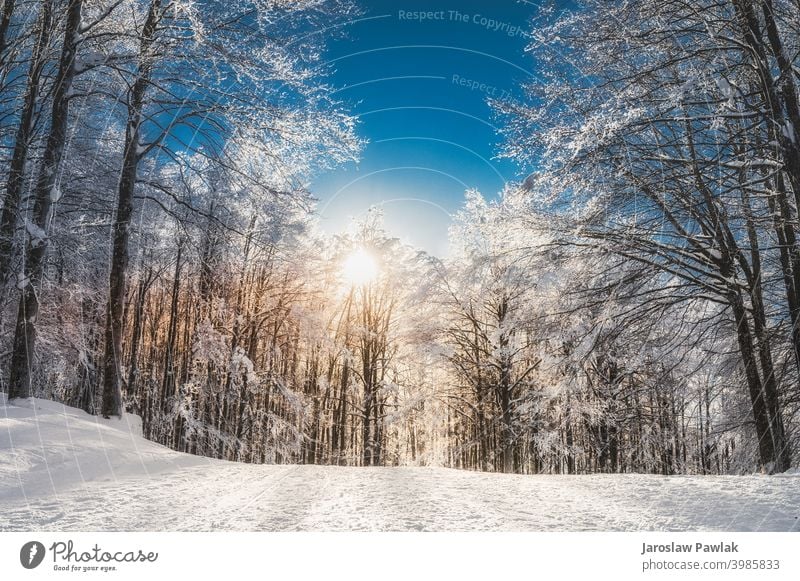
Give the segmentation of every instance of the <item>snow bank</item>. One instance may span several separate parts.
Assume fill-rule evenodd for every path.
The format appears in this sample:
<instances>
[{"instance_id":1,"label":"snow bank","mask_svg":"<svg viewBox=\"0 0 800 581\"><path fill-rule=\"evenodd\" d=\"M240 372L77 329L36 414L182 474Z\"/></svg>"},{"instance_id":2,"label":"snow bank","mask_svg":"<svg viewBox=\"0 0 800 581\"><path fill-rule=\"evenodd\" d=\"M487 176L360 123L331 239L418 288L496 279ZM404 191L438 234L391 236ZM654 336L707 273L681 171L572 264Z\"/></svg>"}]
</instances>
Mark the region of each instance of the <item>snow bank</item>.
<instances>
[{"instance_id":1,"label":"snow bank","mask_svg":"<svg viewBox=\"0 0 800 581\"><path fill-rule=\"evenodd\" d=\"M36 399L19 400L13 405L7 405L5 393L0 396L0 502L22 499L35 499L50 495L57 497L78 487L90 488L100 482L106 482L132 477L142 477L208 461L200 458L179 454L142 438L141 418L127 413L121 419L104 419L52 401Z\"/></svg>"},{"instance_id":2,"label":"snow bank","mask_svg":"<svg viewBox=\"0 0 800 581\"><path fill-rule=\"evenodd\" d=\"M666 477L647 475L531 476L476 473L436 468L350 468L319 466L261 466L224 462L178 453L142 439L138 418L128 416L122 420L104 420L52 402L37 400L19 407L0 400L0 530L96 530L383 531L390 530L491 531L721 530L728 531L800 531L800 473L776 476Z\"/></svg>"}]
</instances>

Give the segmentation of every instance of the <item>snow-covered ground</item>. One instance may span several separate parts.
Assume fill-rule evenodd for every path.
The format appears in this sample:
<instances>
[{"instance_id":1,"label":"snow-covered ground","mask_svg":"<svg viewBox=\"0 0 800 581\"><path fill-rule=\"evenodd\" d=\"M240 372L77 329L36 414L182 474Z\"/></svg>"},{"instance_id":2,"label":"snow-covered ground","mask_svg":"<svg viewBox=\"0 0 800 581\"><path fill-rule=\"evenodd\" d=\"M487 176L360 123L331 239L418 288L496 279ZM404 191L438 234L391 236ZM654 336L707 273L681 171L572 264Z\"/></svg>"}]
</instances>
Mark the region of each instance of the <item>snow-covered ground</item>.
<instances>
[{"instance_id":1,"label":"snow-covered ground","mask_svg":"<svg viewBox=\"0 0 800 581\"><path fill-rule=\"evenodd\" d=\"M142 438L135 417L106 421L52 402L37 400L32 407L8 406L0 398L0 531L40 530L253 531L381 531L385 530L478 531L551 531L661 530L800 531L800 476L663 477L644 475L540 476L485 474L435 468L351 468L316 466L248 465L214 460L174 452Z\"/></svg>"}]
</instances>

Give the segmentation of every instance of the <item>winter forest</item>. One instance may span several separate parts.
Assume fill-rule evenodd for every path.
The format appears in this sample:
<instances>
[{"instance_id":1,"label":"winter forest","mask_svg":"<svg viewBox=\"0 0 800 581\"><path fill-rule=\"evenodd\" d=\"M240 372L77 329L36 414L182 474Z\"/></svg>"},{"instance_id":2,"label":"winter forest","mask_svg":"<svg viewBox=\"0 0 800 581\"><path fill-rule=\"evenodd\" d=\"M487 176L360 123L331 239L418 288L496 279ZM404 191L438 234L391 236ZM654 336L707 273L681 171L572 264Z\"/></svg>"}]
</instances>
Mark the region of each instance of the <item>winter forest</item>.
<instances>
[{"instance_id":1,"label":"winter forest","mask_svg":"<svg viewBox=\"0 0 800 581\"><path fill-rule=\"evenodd\" d=\"M781 473L800 459L800 2L796 0L648 0L543 4L525 28L527 65L536 72L511 95L487 96L501 139L497 156L515 162L522 171L499 192L468 188L449 228L449 252L437 257L387 229L377 206L334 235L320 227L311 177L359 159L368 143L349 102L329 82L326 49L366 7L348 0L3 0L0 30L0 387L14 406L31 397L54 400L104 418L138 414L145 438L181 452L244 463L361 466L431 466L528 474L646 473L667 475Z\"/></svg>"}]
</instances>

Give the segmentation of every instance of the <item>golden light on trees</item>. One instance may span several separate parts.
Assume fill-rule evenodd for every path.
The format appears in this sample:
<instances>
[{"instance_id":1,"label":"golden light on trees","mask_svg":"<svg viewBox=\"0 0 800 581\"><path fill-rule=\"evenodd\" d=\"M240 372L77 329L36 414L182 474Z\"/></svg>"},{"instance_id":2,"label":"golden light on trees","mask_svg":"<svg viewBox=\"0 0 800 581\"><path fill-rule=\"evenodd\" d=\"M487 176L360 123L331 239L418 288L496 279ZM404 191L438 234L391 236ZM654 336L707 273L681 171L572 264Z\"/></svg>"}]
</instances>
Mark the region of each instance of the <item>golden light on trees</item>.
<instances>
[{"instance_id":1,"label":"golden light on trees","mask_svg":"<svg viewBox=\"0 0 800 581\"><path fill-rule=\"evenodd\" d=\"M373 256L363 248L359 247L346 257L342 265L342 274L347 283L351 285L358 286L368 284L376 279L379 273L379 267L377 262Z\"/></svg>"}]
</instances>

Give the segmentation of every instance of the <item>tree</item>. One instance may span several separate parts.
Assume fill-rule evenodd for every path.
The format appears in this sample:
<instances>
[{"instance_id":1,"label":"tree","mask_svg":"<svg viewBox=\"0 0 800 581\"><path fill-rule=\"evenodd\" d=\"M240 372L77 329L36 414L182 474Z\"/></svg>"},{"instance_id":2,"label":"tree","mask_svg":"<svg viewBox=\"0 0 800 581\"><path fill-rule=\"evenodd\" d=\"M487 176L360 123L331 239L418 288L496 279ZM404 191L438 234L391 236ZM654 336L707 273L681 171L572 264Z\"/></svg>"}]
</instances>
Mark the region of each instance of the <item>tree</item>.
<instances>
[{"instance_id":1,"label":"tree","mask_svg":"<svg viewBox=\"0 0 800 581\"><path fill-rule=\"evenodd\" d=\"M34 130L34 118L39 101L43 70L47 62L46 54L52 32L52 1L45 0L41 4L35 44L31 55L25 94L16 133L13 152L9 167L5 196L0 221L0 287L4 287L8 280L13 259L14 236L18 220L18 212L23 190L26 164ZM14 4L13 0L7 0L4 5L3 17L0 23L0 48L4 48L6 32Z\"/></svg>"},{"instance_id":2,"label":"tree","mask_svg":"<svg viewBox=\"0 0 800 581\"><path fill-rule=\"evenodd\" d=\"M36 335L36 322L40 305L37 288L43 278L48 239L47 230L49 226L52 204L58 197L58 187L59 173L66 143L69 117L70 90L75 74L76 56L81 20L82 0L70 0L67 7L67 16L58 72L55 82L50 119L50 128L34 193L33 219L26 219L26 242L22 276L18 285L21 289L13 349L9 390L9 399L31 396L31 371L35 351Z\"/></svg>"},{"instance_id":3,"label":"tree","mask_svg":"<svg viewBox=\"0 0 800 581\"><path fill-rule=\"evenodd\" d=\"M330 9L325 3L302 2L295 5L265 4L254 15L250 4L197 7L198 13L184 10L178 5L152 0L139 35L139 46L129 91L126 96L127 112L122 170L117 191L117 207L114 222L103 381L103 416L121 414L121 373L124 301L127 285L129 231L139 164L146 155L156 152L179 161L183 148L195 151L195 156L213 159L234 171L241 171L227 154L233 149L226 143L244 138L280 177L254 182L250 186L268 192L296 190L296 178L303 170L296 167L318 157L319 148L328 147L327 158L349 159L357 147L349 118L321 103L318 89L302 68L304 63L271 23L280 14L281 29L297 35L293 21L308 19L308 12ZM274 88L279 82L290 89L293 101L281 103ZM178 135L188 127L194 134L191 143L183 143ZM272 103L263 97L272 90L278 102ZM212 83L204 86L201 79L210 75ZM166 113L171 115L168 125L163 120ZM311 134L304 131L312 125L316 128ZM332 9L347 6L334 2ZM244 179L255 174L242 172ZM236 83L225 80L236 77Z\"/></svg>"},{"instance_id":4,"label":"tree","mask_svg":"<svg viewBox=\"0 0 800 581\"><path fill-rule=\"evenodd\" d=\"M729 38L749 36L730 5L700 6L636 3L602 11L590 2L581 10L536 31L536 48L541 51L560 50L571 56L580 52L587 55L578 73L550 67L544 83L529 86L531 98L537 100L536 110L519 103L497 103L509 117L509 154L524 160L543 155L548 169L533 182L564 210L566 201L583 206L572 221L588 244L656 269L681 281L684 291L726 305L737 341L745 387L749 392L761 464L768 470L785 471L790 461L767 312L762 264L766 237L774 234L761 226L760 214L774 208L759 172L772 163L764 148L763 125L751 124L753 106L746 92L748 68L739 64L751 57ZM785 243L792 234L783 230L780 234Z\"/></svg>"}]
</instances>

